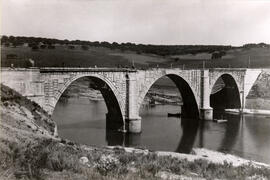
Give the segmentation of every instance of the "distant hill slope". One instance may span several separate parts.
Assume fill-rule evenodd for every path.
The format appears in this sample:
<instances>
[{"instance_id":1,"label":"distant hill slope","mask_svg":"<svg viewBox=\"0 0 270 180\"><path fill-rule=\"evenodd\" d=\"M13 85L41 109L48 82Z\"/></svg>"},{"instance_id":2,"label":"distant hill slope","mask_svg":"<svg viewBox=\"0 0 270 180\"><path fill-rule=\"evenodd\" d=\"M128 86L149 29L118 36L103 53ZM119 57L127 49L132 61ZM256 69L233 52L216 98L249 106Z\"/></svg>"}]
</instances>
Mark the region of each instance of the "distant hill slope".
<instances>
[{"instance_id":1,"label":"distant hill slope","mask_svg":"<svg viewBox=\"0 0 270 180\"><path fill-rule=\"evenodd\" d=\"M90 47L86 50L81 49L81 47L76 45L74 49L69 49L68 46L63 45L59 45L52 49L46 49L32 50L31 48L23 46L9 47L1 46L1 67L10 67L12 63L14 67L28 67L32 66L30 61L34 61L34 66L39 67L60 67L64 66L69 67L87 67L91 66L106 67L132 67L133 65L138 68L159 67L169 67L192 68L202 68L204 63L205 68L224 67L226 68L231 67L270 68L270 47L241 48L237 48L226 51L226 54L220 58L216 59L212 59L212 53L206 53L208 52L193 54L185 54L169 56L160 56L152 54L141 54L131 51L123 51L116 49L112 49L100 47Z\"/></svg>"},{"instance_id":2,"label":"distant hill slope","mask_svg":"<svg viewBox=\"0 0 270 180\"><path fill-rule=\"evenodd\" d=\"M212 54L210 53L201 53L193 55L191 54L181 55L177 56L173 56L174 59L170 62L172 63L176 66L180 66L184 64L185 64L185 68L195 68L193 67L202 68L203 66L203 62L206 68L219 68L217 67L230 68L270 68L270 50L269 46L265 47L253 47L249 48L241 47L236 48L225 51L225 54L221 57L216 59L212 59Z\"/></svg>"},{"instance_id":3,"label":"distant hill slope","mask_svg":"<svg viewBox=\"0 0 270 180\"><path fill-rule=\"evenodd\" d=\"M110 55L107 49L103 48L92 48L88 50L82 50L78 48L73 49L69 49L64 46L58 46L54 49L47 49L33 50L28 47L14 47L16 48L8 47L2 47L1 52L2 66L9 66L13 63L15 67L24 67L31 66L29 59L34 60L34 66L41 67L50 67L55 66L53 67L66 66L74 67L97 66L116 66L120 64L124 66L129 64L127 60L120 56L114 55ZM16 56L14 58L10 58L11 54Z\"/></svg>"},{"instance_id":4,"label":"distant hill slope","mask_svg":"<svg viewBox=\"0 0 270 180\"><path fill-rule=\"evenodd\" d=\"M74 41L29 37L1 36L1 67L8 67L12 65L15 67L28 67L32 66L43 67L60 67L64 66L83 67L89 66L116 67L130 67L134 66L138 68L161 67L203 68L203 63L205 68L223 67L241 67L262 68L270 67L270 46L264 43L254 44L247 44L241 47L226 46L218 45L149 45L129 43L119 43L81 41L79 40Z\"/></svg>"}]
</instances>

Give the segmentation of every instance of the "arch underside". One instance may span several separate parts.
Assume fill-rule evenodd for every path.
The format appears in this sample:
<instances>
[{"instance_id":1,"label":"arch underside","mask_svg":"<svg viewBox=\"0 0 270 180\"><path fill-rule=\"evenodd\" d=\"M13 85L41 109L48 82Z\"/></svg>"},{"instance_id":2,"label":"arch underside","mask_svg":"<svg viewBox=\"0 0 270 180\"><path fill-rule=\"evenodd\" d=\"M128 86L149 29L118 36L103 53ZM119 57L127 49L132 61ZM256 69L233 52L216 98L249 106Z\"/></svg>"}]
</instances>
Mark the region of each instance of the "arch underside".
<instances>
[{"instance_id":1,"label":"arch underside","mask_svg":"<svg viewBox=\"0 0 270 180\"><path fill-rule=\"evenodd\" d=\"M187 82L182 78L179 76L171 74L165 76L169 77L172 81L173 81L181 94L182 99L183 103L182 110L182 117L187 118L198 118L199 116L199 112L197 103L193 92L191 88Z\"/></svg>"},{"instance_id":2,"label":"arch underside","mask_svg":"<svg viewBox=\"0 0 270 180\"><path fill-rule=\"evenodd\" d=\"M99 90L101 93L105 102L107 108L106 121L106 128L113 129L118 129L122 128L124 123L123 116L119 103L115 94L111 87L109 86L107 82L106 82L102 79L98 77L92 76L83 76L78 78L77 78L71 82L66 86L62 92L62 93L75 81L81 78L88 78L89 84L89 88L91 88L95 90Z\"/></svg>"},{"instance_id":3,"label":"arch underside","mask_svg":"<svg viewBox=\"0 0 270 180\"><path fill-rule=\"evenodd\" d=\"M235 80L231 75L227 74L223 74L218 78L213 87L212 90L210 97L210 105L213 109L217 110L232 109L237 109L241 107L240 95L238 87ZM221 86L222 86L223 83L223 87L218 90L217 89L216 87Z\"/></svg>"},{"instance_id":4,"label":"arch underside","mask_svg":"<svg viewBox=\"0 0 270 180\"><path fill-rule=\"evenodd\" d=\"M193 91L190 86L183 78L178 75L174 74L168 74L158 78L148 87L144 93L142 101L149 90L160 78L164 77L168 77L175 85L179 91L181 95L183 103L181 111L181 116L187 118L198 118L199 116L199 112L197 102L195 97ZM139 107L142 103L143 102L139 102Z\"/></svg>"}]
</instances>

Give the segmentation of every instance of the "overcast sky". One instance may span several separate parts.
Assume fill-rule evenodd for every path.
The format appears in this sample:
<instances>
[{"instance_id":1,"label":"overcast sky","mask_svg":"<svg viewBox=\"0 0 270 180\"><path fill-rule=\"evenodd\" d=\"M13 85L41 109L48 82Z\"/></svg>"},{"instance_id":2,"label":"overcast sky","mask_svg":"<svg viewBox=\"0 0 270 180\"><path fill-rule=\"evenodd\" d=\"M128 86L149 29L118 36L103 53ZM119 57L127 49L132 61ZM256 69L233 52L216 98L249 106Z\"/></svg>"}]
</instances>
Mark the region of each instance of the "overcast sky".
<instances>
[{"instance_id":1,"label":"overcast sky","mask_svg":"<svg viewBox=\"0 0 270 180\"><path fill-rule=\"evenodd\" d=\"M7 35L48 37L53 38L75 40L75 39L95 41L124 42L131 42L149 44L222 44L241 45L250 42L256 43L261 42L270 43L270 0L2 0L2 19L1 34Z\"/></svg>"}]
</instances>

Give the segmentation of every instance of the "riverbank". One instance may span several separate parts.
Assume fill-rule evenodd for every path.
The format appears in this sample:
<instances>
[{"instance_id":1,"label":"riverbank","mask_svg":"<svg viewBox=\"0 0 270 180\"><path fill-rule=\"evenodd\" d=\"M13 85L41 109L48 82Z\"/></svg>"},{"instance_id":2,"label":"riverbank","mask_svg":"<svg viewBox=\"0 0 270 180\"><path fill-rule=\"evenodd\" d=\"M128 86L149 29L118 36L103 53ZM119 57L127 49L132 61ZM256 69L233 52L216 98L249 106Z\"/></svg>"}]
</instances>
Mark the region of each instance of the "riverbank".
<instances>
[{"instance_id":1,"label":"riverbank","mask_svg":"<svg viewBox=\"0 0 270 180\"><path fill-rule=\"evenodd\" d=\"M244 110L240 109L225 109L225 112L229 113L238 114L242 113L245 114L261 115L265 115L270 116L270 110L254 109L242 109Z\"/></svg>"},{"instance_id":2,"label":"riverbank","mask_svg":"<svg viewBox=\"0 0 270 180\"><path fill-rule=\"evenodd\" d=\"M46 113L40 107L17 94L9 88L1 86L1 100L0 104L1 108L0 139L0 158L1 162L0 169L0 179L16 179L20 178L29 179L66 179L210 179L214 178L219 179L246 179L259 178L266 179L270 178L270 170L269 165L262 164L247 160L234 156L203 149L194 149L192 154L184 154L168 152L154 152L144 149L139 149L118 147L105 147L101 148L82 145L57 137L55 124Z\"/></svg>"}]
</instances>

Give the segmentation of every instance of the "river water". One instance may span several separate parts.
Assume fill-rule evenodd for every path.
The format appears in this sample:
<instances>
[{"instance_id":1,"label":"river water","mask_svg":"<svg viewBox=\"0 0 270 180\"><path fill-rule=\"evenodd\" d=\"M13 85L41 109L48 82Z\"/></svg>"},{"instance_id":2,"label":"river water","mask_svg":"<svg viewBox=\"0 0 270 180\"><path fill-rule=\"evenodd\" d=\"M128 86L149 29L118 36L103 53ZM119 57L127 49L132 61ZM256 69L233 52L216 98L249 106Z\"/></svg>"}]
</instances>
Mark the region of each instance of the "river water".
<instances>
[{"instance_id":1,"label":"river water","mask_svg":"<svg viewBox=\"0 0 270 180\"><path fill-rule=\"evenodd\" d=\"M86 98L69 98L68 102L59 101L53 114L53 118L56 122L58 126L58 132L60 137L69 139L79 143L96 146L117 145L140 147L146 148L152 150L159 150L180 152L189 153L193 147L205 148L233 154L237 155L241 157L258 161L270 164L270 117L260 116L246 115L242 117L238 115L223 114L224 118L228 119L228 123L217 123L210 121L200 121L193 119L168 118L166 113L175 113L179 112L179 107L172 105L160 105L152 107L146 107L141 109L142 125L142 133L138 135L131 135L114 132L106 131L106 124L105 115L107 111L104 101L92 101Z\"/></svg>"}]
</instances>

